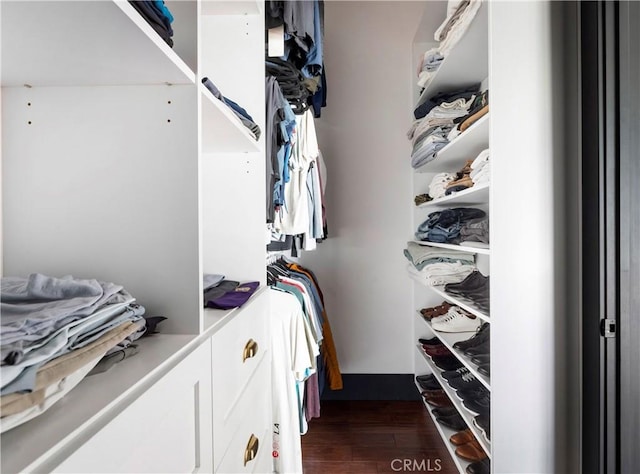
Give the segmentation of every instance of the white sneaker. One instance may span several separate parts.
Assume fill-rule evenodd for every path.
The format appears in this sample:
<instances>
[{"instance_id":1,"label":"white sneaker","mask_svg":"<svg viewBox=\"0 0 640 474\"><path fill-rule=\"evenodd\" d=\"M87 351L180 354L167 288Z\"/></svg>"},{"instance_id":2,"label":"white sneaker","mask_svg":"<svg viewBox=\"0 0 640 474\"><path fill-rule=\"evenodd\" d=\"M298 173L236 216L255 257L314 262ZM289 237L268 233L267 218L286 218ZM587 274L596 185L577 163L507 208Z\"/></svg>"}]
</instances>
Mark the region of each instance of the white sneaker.
<instances>
[{"instance_id":1,"label":"white sneaker","mask_svg":"<svg viewBox=\"0 0 640 474\"><path fill-rule=\"evenodd\" d=\"M442 332L454 333L465 332L475 332L482 323L480 319L458 308L451 307L444 318L436 321L432 319L432 329Z\"/></svg>"}]
</instances>

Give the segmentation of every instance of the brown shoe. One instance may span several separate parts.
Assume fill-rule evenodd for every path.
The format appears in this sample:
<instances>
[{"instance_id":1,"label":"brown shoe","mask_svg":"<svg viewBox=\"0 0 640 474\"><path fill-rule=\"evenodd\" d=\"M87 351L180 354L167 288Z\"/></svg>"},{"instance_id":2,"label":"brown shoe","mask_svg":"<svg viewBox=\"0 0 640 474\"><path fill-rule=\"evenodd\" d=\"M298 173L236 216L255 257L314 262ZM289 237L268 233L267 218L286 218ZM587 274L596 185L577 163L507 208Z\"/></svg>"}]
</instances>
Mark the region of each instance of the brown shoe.
<instances>
[{"instance_id":1,"label":"brown shoe","mask_svg":"<svg viewBox=\"0 0 640 474\"><path fill-rule=\"evenodd\" d=\"M484 451L478 441L474 439L473 441L457 447L455 451L456 455L465 460L472 462L476 462L481 461L488 457Z\"/></svg>"},{"instance_id":2,"label":"brown shoe","mask_svg":"<svg viewBox=\"0 0 640 474\"><path fill-rule=\"evenodd\" d=\"M420 311L424 318L428 320L432 319L434 317L442 315L447 313L449 309L453 306L450 302L443 301L443 303L434 307L426 308L421 309Z\"/></svg>"},{"instance_id":3,"label":"brown shoe","mask_svg":"<svg viewBox=\"0 0 640 474\"><path fill-rule=\"evenodd\" d=\"M440 408L449 407L454 406L448 396L442 390L442 393L436 394L427 394L423 395L426 402L432 406Z\"/></svg>"},{"instance_id":4,"label":"brown shoe","mask_svg":"<svg viewBox=\"0 0 640 474\"><path fill-rule=\"evenodd\" d=\"M456 446L460 446L468 443L476 439L470 429L465 429L454 434L449 438L450 442Z\"/></svg>"}]
</instances>

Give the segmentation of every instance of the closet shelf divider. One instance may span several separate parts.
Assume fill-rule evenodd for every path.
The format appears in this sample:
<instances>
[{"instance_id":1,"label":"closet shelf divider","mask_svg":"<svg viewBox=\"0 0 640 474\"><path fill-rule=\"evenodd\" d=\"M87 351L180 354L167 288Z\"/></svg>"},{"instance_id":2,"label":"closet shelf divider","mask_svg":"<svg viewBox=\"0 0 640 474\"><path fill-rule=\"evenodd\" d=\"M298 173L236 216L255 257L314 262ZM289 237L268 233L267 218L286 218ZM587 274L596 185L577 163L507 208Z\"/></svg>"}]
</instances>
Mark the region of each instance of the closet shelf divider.
<instances>
[{"instance_id":1,"label":"closet shelf divider","mask_svg":"<svg viewBox=\"0 0 640 474\"><path fill-rule=\"evenodd\" d=\"M416 206L417 209L422 209L441 206L451 207L453 205L457 206L486 204L489 203L489 183L477 185L465 190L442 197Z\"/></svg>"},{"instance_id":2,"label":"closet shelf divider","mask_svg":"<svg viewBox=\"0 0 640 474\"><path fill-rule=\"evenodd\" d=\"M464 246L456 244L450 244L433 242L417 240L412 241L419 245L426 246L442 248L453 250L463 251L471 253L486 255L490 255L490 248L477 247L469 246Z\"/></svg>"}]
</instances>

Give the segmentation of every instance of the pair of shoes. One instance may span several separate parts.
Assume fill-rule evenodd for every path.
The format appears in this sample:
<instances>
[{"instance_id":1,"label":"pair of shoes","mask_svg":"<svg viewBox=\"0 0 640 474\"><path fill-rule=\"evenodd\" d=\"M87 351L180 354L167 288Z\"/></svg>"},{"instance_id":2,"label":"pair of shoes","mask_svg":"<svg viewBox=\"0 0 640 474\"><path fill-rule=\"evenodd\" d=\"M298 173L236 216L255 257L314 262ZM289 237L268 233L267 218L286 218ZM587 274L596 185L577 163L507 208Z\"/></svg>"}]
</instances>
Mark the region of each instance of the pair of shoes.
<instances>
[{"instance_id":1,"label":"pair of shoes","mask_svg":"<svg viewBox=\"0 0 640 474\"><path fill-rule=\"evenodd\" d=\"M482 355L490 355L490 339L487 337L482 343L473 346L463 351L463 354L469 357L472 357Z\"/></svg>"},{"instance_id":2,"label":"pair of shoes","mask_svg":"<svg viewBox=\"0 0 640 474\"><path fill-rule=\"evenodd\" d=\"M479 442L474 438L473 440L463 445L456 447L455 454L459 457L467 461L474 462L478 462L483 460L487 458L487 456Z\"/></svg>"},{"instance_id":3,"label":"pair of shoes","mask_svg":"<svg viewBox=\"0 0 640 474\"><path fill-rule=\"evenodd\" d=\"M478 366L478 371L479 373L488 377L490 377L490 365L488 364L485 364Z\"/></svg>"},{"instance_id":4,"label":"pair of shoes","mask_svg":"<svg viewBox=\"0 0 640 474\"><path fill-rule=\"evenodd\" d=\"M461 281L457 283L450 283L446 284L444 290L448 293L464 296L466 293L471 292L488 287L488 281L489 277L485 277L480 271L474 270L466 277Z\"/></svg>"},{"instance_id":5,"label":"pair of shoes","mask_svg":"<svg viewBox=\"0 0 640 474\"><path fill-rule=\"evenodd\" d=\"M469 373L469 369L468 368L463 366L454 370L450 370L442 372L442 374L441 374L444 379L448 381L454 378L460 377L461 376L467 373Z\"/></svg>"},{"instance_id":6,"label":"pair of shoes","mask_svg":"<svg viewBox=\"0 0 640 474\"><path fill-rule=\"evenodd\" d=\"M450 442L456 446L460 446L465 444L471 441L476 440L471 430L468 428L458 432L452 435L449 439Z\"/></svg>"},{"instance_id":7,"label":"pair of shoes","mask_svg":"<svg viewBox=\"0 0 640 474\"><path fill-rule=\"evenodd\" d=\"M454 344L453 348L457 350L463 351L472 347L478 345L482 343L489 338L490 323L484 322L477 331L472 337L463 341L459 341Z\"/></svg>"},{"instance_id":8,"label":"pair of shoes","mask_svg":"<svg viewBox=\"0 0 640 474\"><path fill-rule=\"evenodd\" d=\"M490 397L490 391L483 386L471 389L463 389L456 391L456 396L462 401L481 398L486 397Z\"/></svg>"},{"instance_id":9,"label":"pair of shoes","mask_svg":"<svg viewBox=\"0 0 640 474\"><path fill-rule=\"evenodd\" d=\"M437 417L446 417L458 413L458 410L454 407L444 407L440 408L435 408L430 411Z\"/></svg>"},{"instance_id":10,"label":"pair of shoes","mask_svg":"<svg viewBox=\"0 0 640 474\"><path fill-rule=\"evenodd\" d=\"M425 319L429 320L433 318L446 313L452 306L452 304L444 300L441 304L433 307L420 309L422 315Z\"/></svg>"},{"instance_id":11,"label":"pair of shoes","mask_svg":"<svg viewBox=\"0 0 640 474\"><path fill-rule=\"evenodd\" d=\"M430 356L443 356L452 355L451 351L445 346L442 344L435 346L437 345L432 346L424 345L422 346L425 353Z\"/></svg>"},{"instance_id":12,"label":"pair of shoes","mask_svg":"<svg viewBox=\"0 0 640 474\"><path fill-rule=\"evenodd\" d=\"M490 354L478 354L480 355L472 356L470 361L478 366L488 364L490 363Z\"/></svg>"},{"instance_id":13,"label":"pair of shoes","mask_svg":"<svg viewBox=\"0 0 640 474\"><path fill-rule=\"evenodd\" d=\"M444 416L436 417L436 421L442 425L451 429L458 431L463 430L468 427L458 412L448 416Z\"/></svg>"},{"instance_id":14,"label":"pair of shoes","mask_svg":"<svg viewBox=\"0 0 640 474\"><path fill-rule=\"evenodd\" d=\"M431 358L434 364L439 368L444 371L453 370L457 369L463 366L459 359L452 355L448 355L446 356L432 356Z\"/></svg>"},{"instance_id":15,"label":"pair of shoes","mask_svg":"<svg viewBox=\"0 0 640 474\"><path fill-rule=\"evenodd\" d=\"M424 391L422 395L425 401L430 405L437 408L443 408L454 407L453 403L449 398L444 391L440 390L442 391L425 392Z\"/></svg>"},{"instance_id":16,"label":"pair of shoes","mask_svg":"<svg viewBox=\"0 0 640 474\"><path fill-rule=\"evenodd\" d=\"M491 474L491 464L489 458L484 458L486 459L469 464L466 469L467 474Z\"/></svg>"},{"instance_id":17,"label":"pair of shoes","mask_svg":"<svg viewBox=\"0 0 640 474\"><path fill-rule=\"evenodd\" d=\"M463 399L463 405L468 409L478 415L485 415L488 417L490 413L490 396L487 392L487 394L481 396L475 397L468 397Z\"/></svg>"},{"instance_id":18,"label":"pair of shoes","mask_svg":"<svg viewBox=\"0 0 640 474\"><path fill-rule=\"evenodd\" d=\"M457 307L449 309L449 310L444 317L432 320L432 328L437 331L450 333L469 332L474 332L478 330L481 324L480 319L473 315Z\"/></svg>"},{"instance_id":19,"label":"pair of shoes","mask_svg":"<svg viewBox=\"0 0 640 474\"><path fill-rule=\"evenodd\" d=\"M487 441L490 441L490 416L483 414L474 417L473 424L482 431Z\"/></svg>"},{"instance_id":20,"label":"pair of shoes","mask_svg":"<svg viewBox=\"0 0 640 474\"><path fill-rule=\"evenodd\" d=\"M475 377L471 373L467 372L459 377L449 379L448 384L453 388L457 390L467 390L482 387L482 383Z\"/></svg>"},{"instance_id":21,"label":"pair of shoes","mask_svg":"<svg viewBox=\"0 0 640 474\"><path fill-rule=\"evenodd\" d=\"M424 390L437 390L441 389L441 385L435 378L431 373L431 378L421 378L421 376L416 377L416 381L420 387Z\"/></svg>"},{"instance_id":22,"label":"pair of shoes","mask_svg":"<svg viewBox=\"0 0 640 474\"><path fill-rule=\"evenodd\" d=\"M423 345L438 345L442 344L441 340L436 337L434 337L429 339L419 338L418 342Z\"/></svg>"}]
</instances>

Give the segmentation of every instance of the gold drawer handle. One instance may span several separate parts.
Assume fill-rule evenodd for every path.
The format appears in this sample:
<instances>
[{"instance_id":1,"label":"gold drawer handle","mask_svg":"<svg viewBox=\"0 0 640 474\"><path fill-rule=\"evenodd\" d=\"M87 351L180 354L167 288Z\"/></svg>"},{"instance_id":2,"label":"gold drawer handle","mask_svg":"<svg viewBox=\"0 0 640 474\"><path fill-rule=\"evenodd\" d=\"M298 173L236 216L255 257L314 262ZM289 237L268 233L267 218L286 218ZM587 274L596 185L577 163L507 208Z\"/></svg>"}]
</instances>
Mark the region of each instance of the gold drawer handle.
<instances>
[{"instance_id":1,"label":"gold drawer handle","mask_svg":"<svg viewBox=\"0 0 640 474\"><path fill-rule=\"evenodd\" d=\"M251 434L245 450L244 457L244 466L246 466L248 462L254 460L257 455L259 447L259 440L255 435Z\"/></svg>"},{"instance_id":2,"label":"gold drawer handle","mask_svg":"<svg viewBox=\"0 0 640 474\"><path fill-rule=\"evenodd\" d=\"M256 342L252 339L250 339L246 344L243 351L243 362L244 362L248 359L253 357L257 354L258 348L258 343Z\"/></svg>"}]
</instances>

